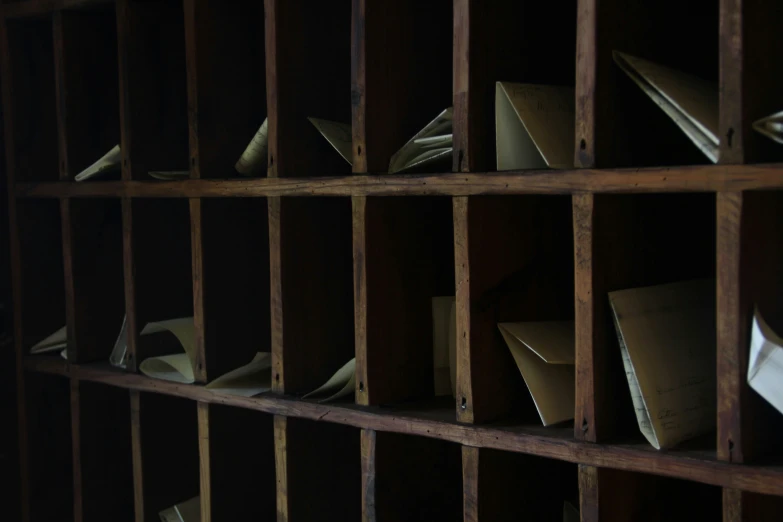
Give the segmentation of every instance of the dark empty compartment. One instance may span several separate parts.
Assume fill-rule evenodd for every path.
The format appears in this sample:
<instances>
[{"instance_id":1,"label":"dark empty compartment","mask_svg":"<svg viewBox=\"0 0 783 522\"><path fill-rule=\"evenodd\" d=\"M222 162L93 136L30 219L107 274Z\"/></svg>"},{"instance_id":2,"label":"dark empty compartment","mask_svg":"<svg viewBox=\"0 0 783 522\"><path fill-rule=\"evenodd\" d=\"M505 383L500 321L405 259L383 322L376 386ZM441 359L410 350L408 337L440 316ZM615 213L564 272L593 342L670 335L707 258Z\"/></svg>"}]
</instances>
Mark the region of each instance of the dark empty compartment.
<instances>
[{"instance_id":1,"label":"dark empty compartment","mask_svg":"<svg viewBox=\"0 0 783 522\"><path fill-rule=\"evenodd\" d=\"M595 246L593 265L596 297L595 306L597 350L606 352L600 363L607 365L601 371L607 376L601 384L605 391L596 393L596 412L606 424L600 429L609 439L634 440L647 444L640 432L630 397L629 386L623 364L611 308L607 294L613 291L715 277L715 196L711 194L646 194L642 195L596 195L593 238ZM715 437L704 436L682 444L683 448L714 448Z\"/></svg>"},{"instance_id":2,"label":"dark empty compartment","mask_svg":"<svg viewBox=\"0 0 783 522\"><path fill-rule=\"evenodd\" d=\"M58 179L58 155L57 112L55 84L54 47L51 19L35 19L6 21L11 78L9 79L13 110L13 115L5 114L6 118L12 117L12 134L6 138L13 140L13 170L11 174L18 181L54 181Z\"/></svg>"},{"instance_id":3,"label":"dark empty compartment","mask_svg":"<svg viewBox=\"0 0 783 522\"><path fill-rule=\"evenodd\" d=\"M113 3L88 10L61 11L54 17L54 31L57 46L61 46L58 62L58 78L60 82L59 108L64 134L61 138L64 148L61 153L60 177L71 181L74 176L92 164L120 143L117 31L117 19ZM91 179L119 179L118 169L115 175L105 174Z\"/></svg>"},{"instance_id":4,"label":"dark empty compartment","mask_svg":"<svg viewBox=\"0 0 783 522\"><path fill-rule=\"evenodd\" d=\"M133 417L134 447L138 454L134 472L142 474L135 483L143 488L143 519L147 521L158 520L161 511L200 495L199 455L197 417L197 403L191 400L150 393L132 392L138 395L131 400Z\"/></svg>"},{"instance_id":5,"label":"dark empty compartment","mask_svg":"<svg viewBox=\"0 0 783 522\"><path fill-rule=\"evenodd\" d=\"M463 266L463 279L468 278L470 286L469 316L470 386L472 397L465 397L463 409L472 415L476 423L504 417L527 424L540 425L542 421L511 352L498 327L498 323L553 321L566 321L574 319L574 254L571 198L564 196L531 196L489 197L472 197L467 200L467 267Z\"/></svg>"}]
</instances>

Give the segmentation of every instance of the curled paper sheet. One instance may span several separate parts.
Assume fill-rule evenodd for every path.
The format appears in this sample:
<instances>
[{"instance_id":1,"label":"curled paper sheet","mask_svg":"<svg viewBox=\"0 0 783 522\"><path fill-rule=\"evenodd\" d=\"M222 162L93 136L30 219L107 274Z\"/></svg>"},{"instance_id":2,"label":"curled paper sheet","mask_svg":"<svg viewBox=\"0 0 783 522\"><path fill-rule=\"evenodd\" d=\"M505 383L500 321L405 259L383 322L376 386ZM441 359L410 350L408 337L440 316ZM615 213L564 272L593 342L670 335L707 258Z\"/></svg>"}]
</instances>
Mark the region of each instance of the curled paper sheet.
<instances>
[{"instance_id":1,"label":"curled paper sheet","mask_svg":"<svg viewBox=\"0 0 783 522\"><path fill-rule=\"evenodd\" d=\"M177 338L185 353L181 353L148 358L140 364L139 370L147 376L169 381L189 384L194 382L193 361L195 354L195 335L193 317L186 317L157 322L148 323L142 331L140 335L147 335L162 332L170 332Z\"/></svg>"},{"instance_id":2,"label":"curled paper sheet","mask_svg":"<svg viewBox=\"0 0 783 522\"><path fill-rule=\"evenodd\" d=\"M573 168L574 164L573 148L575 128L575 99L574 88L559 86L497 82L495 99L496 107L496 157L498 170L512 170L554 168L554 169Z\"/></svg>"},{"instance_id":3,"label":"curled paper sheet","mask_svg":"<svg viewBox=\"0 0 783 522\"><path fill-rule=\"evenodd\" d=\"M181 171L150 171L148 174L152 177L159 180L166 181L173 181L180 180L189 179L190 173L188 170L183 170Z\"/></svg>"},{"instance_id":4,"label":"curled paper sheet","mask_svg":"<svg viewBox=\"0 0 783 522\"><path fill-rule=\"evenodd\" d=\"M122 159L121 151L119 145L116 145L100 159L75 176L75 181L83 181L113 170L119 169Z\"/></svg>"},{"instance_id":5,"label":"curled paper sheet","mask_svg":"<svg viewBox=\"0 0 783 522\"><path fill-rule=\"evenodd\" d=\"M307 118L340 155L346 161L352 165L352 130L351 125L347 124L314 118Z\"/></svg>"},{"instance_id":6,"label":"curled paper sheet","mask_svg":"<svg viewBox=\"0 0 783 522\"><path fill-rule=\"evenodd\" d=\"M573 321L499 323L498 327L512 354L535 404L544 426L566 421L574 418L575 402L575 327Z\"/></svg>"},{"instance_id":7,"label":"curled paper sheet","mask_svg":"<svg viewBox=\"0 0 783 522\"><path fill-rule=\"evenodd\" d=\"M389 167L389 173L401 172L415 167L419 167L450 159L452 155L452 127L453 111L451 107L443 111L405 144L399 151L392 156Z\"/></svg>"},{"instance_id":8,"label":"curled paper sheet","mask_svg":"<svg viewBox=\"0 0 783 522\"><path fill-rule=\"evenodd\" d=\"M261 172L266 169L267 162L268 140L268 120L265 118L262 124L248 145L235 165L235 168L238 173L246 176L250 176Z\"/></svg>"},{"instance_id":9,"label":"curled paper sheet","mask_svg":"<svg viewBox=\"0 0 783 522\"><path fill-rule=\"evenodd\" d=\"M127 316L123 316L123 320L119 334L109 358L109 363L113 366L125 369L127 366L128 355L127 344L128 344L127 337Z\"/></svg>"},{"instance_id":10,"label":"curled paper sheet","mask_svg":"<svg viewBox=\"0 0 783 522\"><path fill-rule=\"evenodd\" d=\"M689 74L668 68L640 58L614 51L614 61L644 92L655 104L659 106L690 139L713 163L717 163L719 150L718 127L719 106L718 97L718 85Z\"/></svg>"},{"instance_id":11,"label":"curled paper sheet","mask_svg":"<svg viewBox=\"0 0 783 522\"><path fill-rule=\"evenodd\" d=\"M200 522L201 518L201 511L200 498L198 496L161 511L159 514L161 522Z\"/></svg>"},{"instance_id":12,"label":"curled paper sheet","mask_svg":"<svg viewBox=\"0 0 783 522\"><path fill-rule=\"evenodd\" d=\"M657 449L669 448L683 441L714 430L716 419L716 343L715 280L697 280L610 292L609 297L620 344L621 353L640 430L647 440Z\"/></svg>"},{"instance_id":13,"label":"curled paper sheet","mask_svg":"<svg viewBox=\"0 0 783 522\"><path fill-rule=\"evenodd\" d=\"M258 352L250 363L229 372L211 382L204 387L216 392L247 397L251 397L271 390L271 354L264 352Z\"/></svg>"},{"instance_id":14,"label":"curled paper sheet","mask_svg":"<svg viewBox=\"0 0 783 522\"><path fill-rule=\"evenodd\" d=\"M782 111L761 119L760 119L753 123L753 129L778 143L783 145L783 111Z\"/></svg>"},{"instance_id":15,"label":"curled paper sheet","mask_svg":"<svg viewBox=\"0 0 783 522\"><path fill-rule=\"evenodd\" d=\"M67 345L67 337L66 326L64 326L34 345L29 352L34 355L63 350Z\"/></svg>"},{"instance_id":16,"label":"curled paper sheet","mask_svg":"<svg viewBox=\"0 0 783 522\"><path fill-rule=\"evenodd\" d=\"M319 402L325 402L335 400L355 393L355 358L353 358L342 367L323 385L317 389L303 396L305 398L320 399Z\"/></svg>"},{"instance_id":17,"label":"curled paper sheet","mask_svg":"<svg viewBox=\"0 0 783 522\"><path fill-rule=\"evenodd\" d=\"M783 339L772 330L756 310L753 321L747 379L750 386L781 413L783 413Z\"/></svg>"}]
</instances>

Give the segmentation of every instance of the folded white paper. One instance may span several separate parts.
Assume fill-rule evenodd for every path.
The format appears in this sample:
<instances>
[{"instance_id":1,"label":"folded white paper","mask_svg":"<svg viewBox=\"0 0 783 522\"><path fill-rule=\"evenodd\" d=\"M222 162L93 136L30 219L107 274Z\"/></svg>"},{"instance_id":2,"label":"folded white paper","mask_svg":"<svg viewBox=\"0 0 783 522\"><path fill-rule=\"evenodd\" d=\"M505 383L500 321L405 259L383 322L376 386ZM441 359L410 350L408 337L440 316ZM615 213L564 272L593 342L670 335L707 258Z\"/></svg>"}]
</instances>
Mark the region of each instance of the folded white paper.
<instances>
[{"instance_id":1,"label":"folded white paper","mask_svg":"<svg viewBox=\"0 0 783 522\"><path fill-rule=\"evenodd\" d=\"M151 176L156 179L164 181L174 181L188 179L190 174L186 169L181 171L151 171L147 173Z\"/></svg>"},{"instance_id":2,"label":"folded white paper","mask_svg":"<svg viewBox=\"0 0 783 522\"><path fill-rule=\"evenodd\" d=\"M496 154L498 170L508 170L554 168L554 169L573 168L574 164L575 106L575 91L572 87L496 82Z\"/></svg>"},{"instance_id":3,"label":"folded white paper","mask_svg":"<svg viewBox=\"0 0 783 522\"><path fill-rule=\"evenodd\" d=\"M615 51L613 55L616 63L675 123L689 138L713 163L717 163L719 149L718 126L718 86L695 76L668 68L646 60Z\"/></svg>"},{"instance_id":4,"label":"folded white paper","mask_svg":"<svg viewBox=\"0 0 783 522\"><path fill-rule=\"evenodd\" d=\"M325 384L313 391L303 396L303 398L319 399L319 402L325 402L335 400L355 393L355 358L352 358L333 375Z\"/></svg>"},{"instance_id":5,"label":"folded white paper","mask_svg":"<svg viewBox=\"0 0 783 522\"><path fill-rule=\"evenodd\" d=\"M533 399L544 426L566 421L574 418L575 402L575 329L573 321L501 323L497 325L509 348Z\"/></svg>"},{"instance_id":6,"label":"folded white paper","mask_svg":"<svg viewBox=\"0 0 783 522\"><path fill-rule=\"evenodd\" d=\"M100 175L119 168L122 160L121 150L119 145L116 145L100 159L75 176L75 181L83 181Z\"/></svg>"},{"instance_id":7,"label":"folded white paper","mask_svg":"<svg viewBox=\"0 0 783 522\"><path fill-rule=\"evenodd\" d=\"M201 518L201 514L200 497L195 497L193 498L164 510L159 513L161 522L200 522Z\"/></svg>"},{"instance_id":8,"label":"folded white paper","mask_svg":"<svg viewBox=\"0 0 783 522\"><path fill-rule=\"evenodd\" d=\"M716 420L716 349L715 280L698 280L610 292L609 297L620 343L621 353L640 430L647 440L657 449L669 448L683 441L708 432L714 428Z\"/></svg>"},{"instance_id":9,"label":"folded white paper","mask_svg":"<svg viewBox=\"0 0 783 522\"><path fill-rule=\"evenodd\" d=\"M267 164L268 138L268 120L265 118L260 127L248 145L235 165L235 168L238 173L246 176L250 176L265 171Z\"/></svg>"},{"instance_id":10,"label":"folded white paper","mask_svg":"<svg viewBox=\"0 0 783 522\"><path fill-rule=\"evenodd\" d=\"M448 108L443 111L405 144L399 151L392 156L389 167L389 173L401 172L416 167L421 167L438 162L449 160L452 156L452 132L453 108Z\"/></svg>"},{"instance_id":11,"label":"folded white paper","mask_svg":"<svg viewBox=\"0 0 783 522\"><path fill-rule=\"evenodd\" d=\"M314 118L307 118L340 155L346 161L352 165L352 129L350 124L343 123Z\"/></svg>"},{"instance_id":12,"label":"folded white paper","mask_svg":"<svg viewBox=\"0 0 783 522\"><path fill-rule=\"evenodd\" d=\"M193 367L193 361L195 357L195 331L193 317L187 317L148 323L140 334L145 335L167 331L171 333L177 338L185 353L181 353L148 358L140 364L139 370L147 376L169 381L189 384L195 382Z\"/></svg>"},{"instance_id":13,"label":"folded white paper","mask_svg":"<svg viewBox=\"0 0 783 522\"><path fill-rule=\"evenodd\" d=\"M783 413L783 339L774 332L756 310L753 321L747 379L750 386L781 413Z\"/></svg>"},{"instance_id":14,"label":"folded white paper","mask_svg":"<svg viewBox=\"0 0 783 522\"><path fill-rule=\"evenodd\" d=\"M271 390L271 354L264 352L258 352L250 363L229 372L211 382L204 387L216 392L247 397L251 397Z\"/></svg>"},{"instance_id":15,"label":"folded white paper","mask_svg":"<svg viewBox=\"0 0 783 522\"><path fill-rule=\"evenodd\" d=\"M758 132L764 135L778 143L783 145L783 111L781 111L764 118L760 119L753 123L753 128Z\"/></svg>"}]
</instances>

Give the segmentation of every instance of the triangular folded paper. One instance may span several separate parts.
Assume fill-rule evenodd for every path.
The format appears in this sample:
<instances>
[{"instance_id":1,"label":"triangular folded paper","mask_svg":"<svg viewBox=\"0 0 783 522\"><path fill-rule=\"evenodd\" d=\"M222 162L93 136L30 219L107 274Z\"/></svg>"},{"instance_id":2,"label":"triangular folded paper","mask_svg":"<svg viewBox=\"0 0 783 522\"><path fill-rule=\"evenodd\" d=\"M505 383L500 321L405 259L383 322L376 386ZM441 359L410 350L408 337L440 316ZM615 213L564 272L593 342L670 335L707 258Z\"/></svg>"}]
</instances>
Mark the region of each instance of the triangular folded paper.
<instances>
[{"instance_id":1,"label":"triangular folded paper","mask_svg":"<svg viewBox=\"0 0 783 522\"><path fill-rule=\"evenodd\" d=\"M397 173L417 167L421 167L445 161L450 161L452 154L452 129L453 109L449 107L443 111L414 136L396 153L390 158L389 173Z\"/></svg>"},{"instance_id":2,"label":"triangular folded paper","mask_svg":"<svg viewBox=\"0 0 783 522\"><path fill-rule=\"evenodd\" d=\"M750 386L782 414L783 412L783 339L772 330L756 310L753 321L747 379Z\"/></svg>"},{"instance_id":3,"label":"triangular folded paper","mask_svg":"<svg viewBox=\"0 0 783 522\"><path fill-rule=\"evenodd\" d=\"M107 172L119 169L122 159L121 150L119 145L116 145L108 152L94 163L75 176L75 182L83 181L103 174Z\"/></svg>"},{"instance_id":4,"label":"triangular folded paper","mask_svg":"<svg viewBox=\"0 0 783 522\"><path fill-rule=\"evenodd\" d=\"M307 118L340 155L350 164L352 164L352 132L351 125L343 123L314 118Z\"/></svg>"},{"instance_id":5,"label":"triangular folded paper","mask_svg":"<svg viewBox=\"0 0 783 522\"><path fill-rule=\"evenodd\" d=\"M64 326L37 343L31 348L30 353L34 355L48 353L57 351L64 352L67 346L67 333L66 326Z\"/></svg>"},{"instance_id":6,"label":"triangular folded paper","mask_svg":"<svg viewBox=\"0 0 783 522\"><path fill-rule=\"evenodd\" d=\"M268 120L265 118L260 127L249 143L239 159L235 165L235 170L240 174L246 176L250 176L264 171L267 166L268 137Z\"/></svg>"},{"instance_id":7,"label":"triangular folded paper","mask_svg":"<svg viewBox=\"0 0 783 522\"><path fill-rule=\"evenodd\" d=\"M783 144L783 111L781 111L753 122L753 128L758 132L766 136L779 144Z\"/></svg>"},{"instance_id":8,"label":"triangular folded paper","mask_svg":"<svg viewBox=\"0 0 783 522\"><path fill-rule=\"evenodd\" d=\"M177 338L185 353L181 353L148 358L140 364L139 370L147 376L169 381L189 384L194 382L193 361L195 357L195 331L193 317L187 317L148 323L140 334L145 335L162 332L169 332Z\"/></svg>"},{"instance_id":9,"label":"triangular folded paper","mask_svg":"<svg viewBox=\"0 0 783 522\"><path fill-rule=\"evenodd\" d=\"M551 168L555 169L574 168L575 100L575 91L572 87L496 82L496 153L498 170L510 170Z\"/></svg>"},{"instance_id":10,"label":"triangular folded paper","mask_svg":"<svg viewBox=\"0 0 783 522\"><path fill-rule=\"evenodd\" d=\"M211 382L204 387L216 392L247 397L251 397L271 390L271 354L264 352L258 352L250 363L229 372Z\"/></svg>"},{"instance_id":11,"label":"triangular folded paper","mask_svg":"<svg viewBox=\"0 0 783 522\"><path fill-rule=\"evenodd\" d=\"M313 391L303 396L304 399L319 399L319 402L325 402L335 400L353 394L355 390L355 358L352 358L333 375L329 378L325 384Z\"/></svg>"},{"instance_id":12,"label":"triangular folded paper","mask_svg":"<svg viewBox=\"0 0 783 522\"><path fill-rule=\"evenodd\" d=\"M716 337L715 280L697 280L610 292L609 298L620 343L621 353L640 430L647 440L657 449L668 448L713 429L716 421Z\"/></svg>"},{"instance_id":13,"label":"triangular folded paper","mask_svg":"<svg viewBox=\"0 0 783 522\"><path fill-rule=\"evenodd\" d=\"M197 496L188 500L166 509L160 512L159 515L161 522L200 522L201 518L201 512L200 497Z\"/></svg>"},{"instance_id":14,"label":"triangular folded paper","mask_svg":"<svg viewBox=\"0 0 783 522\"><path fill-rule=\"evenodd\" d=\"M717 163L719 150L718 127L718 88L716 84L686 73L665 67L652 62L616 51L613 52L614 61L676 124L689 138L713 163Z\"/></svg>"},{"instance_id":15,"label":"triangular folded paper","mask_svg":"<svg viewBox=\"0 0 783 522\"><path fill-rule=\"evenodd\" d=\"M501 323L498 326L520 371L535 404L544 426L566 421L574 418L575 401L575 334L573 321Z\"/></svg>"}]
</instances>

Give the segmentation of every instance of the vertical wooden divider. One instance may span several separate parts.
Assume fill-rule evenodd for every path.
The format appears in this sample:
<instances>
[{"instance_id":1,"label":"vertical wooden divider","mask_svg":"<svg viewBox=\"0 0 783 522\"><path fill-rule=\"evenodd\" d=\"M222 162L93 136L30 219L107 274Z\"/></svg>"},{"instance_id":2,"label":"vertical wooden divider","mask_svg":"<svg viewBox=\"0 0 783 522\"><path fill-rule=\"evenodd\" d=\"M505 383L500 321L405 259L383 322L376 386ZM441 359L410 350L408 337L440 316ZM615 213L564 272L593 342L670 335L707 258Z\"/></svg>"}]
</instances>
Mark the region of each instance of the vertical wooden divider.
<instances>
[{"instance_id":1,"label":"vertical wooden divider","mask_svg":"<svg viewBox=\"0 0 783 522\"><path fill-rule=\"evenodd\" d=\"M198 438L199 458L200 480L200 490L201 522L212 522L211 481L212 477L210 455L210 404L198 401L197 406Z\"/></svg>"},{"instance_id":2,"label":"vertical wooden divider","mask_svg":"<svg viewBox=\"0 0 783 522\"><path fill-rule=\"evenodd\" d=\"M144 483L142 453L141 426L141 417L140 412L141 408L140 391L131 390L130 395L131 425L131 438L133 477L134 500L134 506L135 522L145 522L144 495Z\"/></svg>"},{"instance_id":3,"label":"vertical wooden divider","mask_svg":"<svg viewBox=\"0 0 783 522\"><path fill-rule=\"evenodd\" d=\"M362 429L360 437L361 454L362 514L362 522L376 522L375 498L376 492L375 488L376 482L375 472L376 472L375 462L376 448L376 432L373 430Z\"/></svg>"}]
</instances>

